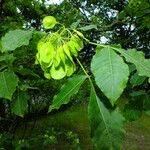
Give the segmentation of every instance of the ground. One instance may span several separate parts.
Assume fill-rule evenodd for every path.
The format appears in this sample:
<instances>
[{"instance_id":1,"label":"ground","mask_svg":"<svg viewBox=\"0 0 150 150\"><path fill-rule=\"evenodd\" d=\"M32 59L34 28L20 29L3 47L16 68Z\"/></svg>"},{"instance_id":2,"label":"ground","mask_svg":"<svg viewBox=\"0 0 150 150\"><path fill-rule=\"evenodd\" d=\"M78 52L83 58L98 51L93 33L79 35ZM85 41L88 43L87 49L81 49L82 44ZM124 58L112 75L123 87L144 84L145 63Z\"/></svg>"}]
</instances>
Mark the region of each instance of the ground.
<instances>
[{"instance_id":1,"label":"ground","mask_svg":"<svg viewBox=\"0 0 150 150\"><path fill-rule=\"evenodd\" d=\"M65 139L66 133L70 132L74 134L79 138L80 144L80 149L87 150L93 150L95 149L91 141L90 136L90 131L87 113L87 106L85 105L76 105L68 108L64 110L56 112L55 113L51 115L43 116L39 117L33 129L33 121L29 121L26 125L27 126L27 130L25 136L26 137L34 138L35 136L37 137L44 133L45 131L47 132L48 130L49 134L51 134L55 135L55 132L58 140L58 143L53 144L49 144L49 145L45 147L43 145L43 149L64 150L69 149L76 150L77 148L76 144L72 144L74 139L71 141ZM125 127L126 129L126 133L124 142L123 146L123 150L150 150L150 117L144 114L139 120L131 122L126 123ZM41 148L40 143L33 143L33 147L34 145L37 150L40 146L40 150ZM21 127L17 130L16 134L22 132L22 127L20 126ZM55 131L50 130L53 128Z\"/></svg>"}]
</instances>

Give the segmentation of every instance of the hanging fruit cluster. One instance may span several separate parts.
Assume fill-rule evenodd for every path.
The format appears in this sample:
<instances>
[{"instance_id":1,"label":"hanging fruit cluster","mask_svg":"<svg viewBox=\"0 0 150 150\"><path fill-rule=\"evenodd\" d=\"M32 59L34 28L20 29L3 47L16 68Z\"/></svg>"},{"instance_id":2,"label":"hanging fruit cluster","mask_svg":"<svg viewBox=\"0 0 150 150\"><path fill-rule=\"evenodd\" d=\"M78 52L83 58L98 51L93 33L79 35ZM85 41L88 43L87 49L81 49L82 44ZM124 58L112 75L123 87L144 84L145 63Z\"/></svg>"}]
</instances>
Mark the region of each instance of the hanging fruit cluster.
<instances>
[{"instance_id":1,"label":"hanging fruit cluster","mask_svg":"<svg viewBox=\"0 0 150 150\"><path fill-rule=\"evenodd\" d=\"M73 56L77 57L78 56L78 52L83 48L83 41L81 37L82 36L83 36L81 32L74 30L76 31L71 32L71 31L65 28L59 30L58 31L47 35L47 36L40 40L37 46L38 52L36 56L36 62L40 64L41 67L44 72L44 76L49 79L51 78L56 79L61 79L65 77L66 76L71 76L74 72L76 70L76 66L73 60ZM48 16L44 18L43 23L44 27L47 29L54 27L57 22L56 22L55 18L51 16ZM48 20L45 19L47 18Z\"/></svg>"}]
</instances>

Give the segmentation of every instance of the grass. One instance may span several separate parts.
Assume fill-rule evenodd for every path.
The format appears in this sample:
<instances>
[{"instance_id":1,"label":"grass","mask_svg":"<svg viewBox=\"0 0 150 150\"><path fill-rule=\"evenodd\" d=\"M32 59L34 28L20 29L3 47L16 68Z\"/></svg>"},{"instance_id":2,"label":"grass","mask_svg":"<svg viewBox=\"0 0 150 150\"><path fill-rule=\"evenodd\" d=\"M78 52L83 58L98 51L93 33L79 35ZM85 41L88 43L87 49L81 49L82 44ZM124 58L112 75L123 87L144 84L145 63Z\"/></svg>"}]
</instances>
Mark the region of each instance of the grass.
<instances>
[{"instance_id":1,"label":"grass","mask_svg":"<svg viewBox=\"0 0 150 150\"><path fill-rule=\"evenodd\" d=\"M150 150L150 117L144 114L143 115L140 119L139 119L136 121L131 122L126 125L126 130L127 132L125 137L124 146L124 150Z\"/></svg>"},{"instance_id":2,"label":"grass","mask_svg":"<svg viewBox=\"0 0 150 150\"><path fill-rule=\"evenodd\" d=\"M84 146L87 150L89 148L85 146L88 145L90 149L92 146L90 136L90 129L88 124L87 111L86 107L84 106L76 106L74 107L70 107L70 108L66 110L53 115L48 116L42 119L42 122L38 122L37 127L38 125L40 129L43 125L44 123L45 128L49 126L52 126L58 129L62 129L67 131L72 131L78 134L80 139L80 141L82 145L83 148Z\"/></svg>"},{"instance_id":3,"label":"grass","mask_svg":"<svg viewBox=\"0 0 150 150\"><path fill-rule=\"evenodd\" d=\"M35 126L32 130L33 121L28 122L27 125L27 130L25 136L25 137L29 137L32 138L37 137L42 134L47 130L52 130L50 129L55 128L57 130L57 134L59 134L59 132L66 132L70 131L77 134L79 137L81 149L86 150L93 150L95 149L90 138L90 131L87 113L87 107L84 103L84 105L78 105L69 107L69 108L62 111L59 111L53 114L45 116L39 117L41 118L37 120L37 122ZM146 115L143 115L139 120L127 123L125 127L127 132L126 133L124 142L123 146L123 150L150 150L150 117ZM60 137L61 141L60 140L58 144L49 145L46 149L43 145L43 149L58 150L64 150L68 149L77 150L77 148L76 147L72 147L65 139ZM38 149L42 150L42 142L40 146L40 140L38 141L37 139L37 143L33 143L34 148L38 150ZM22 131L23 123L19 128L16 133L17 135L22 134ZM31 129L32 131L32 135L31 134Z\"/></svg>"},{"instance_id":4,"label":"grass","mask_svg":"<svg viewBox=\"0 0 150 150\"><path fill-rule=\"evenodd\" d=\"M94 147L91 140L90 135L90 131L87 113L87 107L84 105L75 105L77 106L72 106L69 108L63 111L58 111L57 113L50 115L45 116L40 119L38 119L36 124L32 131L32 135L30 134L33 123L33 121L27 123L27 129L25 137L29 137L30 136L32 138L39 136L39 135L44 133L47 130L51 130L51 128L55 128L56 129L58 133L64 131L62 132L66 132L70 131L77 134L79 137L80 143L80 147L83 149L90 150L94 150ZM54 150L63 150L67 148L67 149L71 149L75 150L78 149L74 146L73 148L65 139L62 138L60 142L59 140L59 143L48 147L51 149L55 146ZM22 128L18 128L20 129L17 129L16 135L22 136ZM23 124L19 126L24 126ZM35 147L36 149L38 148L36 147Z\"/></svg>"}]
</instances>

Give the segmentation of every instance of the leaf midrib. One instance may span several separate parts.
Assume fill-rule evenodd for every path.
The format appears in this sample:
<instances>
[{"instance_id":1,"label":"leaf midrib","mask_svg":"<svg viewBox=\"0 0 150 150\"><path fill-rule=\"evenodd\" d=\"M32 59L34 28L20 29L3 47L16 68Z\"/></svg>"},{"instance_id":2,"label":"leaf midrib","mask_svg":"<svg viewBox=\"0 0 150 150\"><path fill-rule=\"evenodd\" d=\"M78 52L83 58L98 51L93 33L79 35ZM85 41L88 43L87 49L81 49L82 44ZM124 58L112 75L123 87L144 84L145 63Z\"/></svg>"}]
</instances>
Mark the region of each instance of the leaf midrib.
<instances>
[{"instance_id":1,"label":"leaf midrib","mask_svg":"<svg viewBox=\"0 0 150 150\"><path fill-rule=\"evenodd\" d=\"M108 134L107 134L109 138L109 142L111 145L112 148L112 144L113 145L111 141L113 141L111 135L110 137L110 132L108 126L107 128L107 124L104 116L101 109L100 103L98 101L97 95L96 97L97 103L100 111L101 117L102 115L102 120L103 120L105 128ZM94 89L94 91L95 96L96 94Z\"/></svg>"},{"instance_id":2,"label":"leaf midrib","mask_svg":"<svg viewBox=\"0 0 150 150\"><path fill-rule=\"evenodd\" d=\"M77 85L76 83L76 86L72 89L65 95L58 101L53 105L51 106L53 107L58 105L56 104L58 104L66 97L78 86L82 81L83 83L83 78L80 82L79 81ZM55 100L56 100L56 99L55 98Z\"/></svg>"},{"instance_id":3,"label":"leaf midrib","mask_svg":"<svg viewBox=\"0 0 150 150\"><path fill-rule=\"evenodd\" d=\"M110 65L109 69L110 67L109 71L110 69L110 74L112 78L113 83L114 83L114 79L113 70L113 66L111 58L111 52L110 48L108 48L109 56L109 65ZM111 84L111 96L114 97L113 94L113 84Z\"/></svg>"}]
</instances>

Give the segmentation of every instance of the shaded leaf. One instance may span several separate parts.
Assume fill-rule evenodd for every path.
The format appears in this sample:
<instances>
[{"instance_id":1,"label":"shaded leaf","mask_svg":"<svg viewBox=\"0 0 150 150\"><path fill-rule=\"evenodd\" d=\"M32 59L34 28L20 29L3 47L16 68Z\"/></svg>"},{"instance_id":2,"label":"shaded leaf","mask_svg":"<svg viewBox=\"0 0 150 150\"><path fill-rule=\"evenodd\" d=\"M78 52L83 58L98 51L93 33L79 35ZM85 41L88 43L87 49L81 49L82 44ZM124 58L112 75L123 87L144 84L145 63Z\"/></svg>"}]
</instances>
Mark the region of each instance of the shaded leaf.
<instances>
[{"instance_id":1,"label":"shaded leaf","mask_svg":"<svg viewBox=\"0 0 150 150\"><path fill-rule=\"evenodd\" d=\"M0 68L0 72L1 71L8 67L8 66L3 64Z\"/></svg>"},{"instance_id":2,"label":"shaded leaf","mask_svg":"<svg viewBox=\"0 0 150 150\"><path fill-rule=\"evenodd\" d=\"M88 112L89 114L90 123L91 127L91 135L94 143L97 147L97 149L102 150L120 150L124 134L123 124L124 120L123 116L116 110L109 112L104 105L97 96L95 91L93 86L91 89L91 91L90 100Z\"/></svg>"},{"instance_id":3,"label":"shaded leaf","mask_svg":"<svg viewBox=\"0 0 150 150\"><path fill-rule=\"evenodd\" d=\"M0 51L2 51L2 47L1 38L0 41Z\"/></svg>"},{"instance_id":4,"label":"shaded leaf","mask_svg":"<svg viewBox=\"0 0 150 150\"><path fill-rule=\"evenodd\" d=\"M54 109L59 109L62 104L67 104L70 100L70 98L72 95L77 93L82 83L83 83L86 78L86 76L82 75L79 75L75 76L69 79L62 87L60 92L56 95L54 97L52 105L49 108L49 112L50 112Z\"/></svg>"},{"instance_id":5,"label":"shaded leaf","mask_svg":"<svg viewBox=\"0 0 150 150\"><path fill-rule=\"evenodd\" d=\"M147 93L143 90L138 90L140 91L132 91L129 95L132 97L138 97L146 94Z\"/></svg>"},{"instance_id":6,"label":"shaded leaf","mask_svg":"<svg viewBox=\"0 0 150 150\"><path fill-rule=\"evenodd\" d=\"M21 66L17 68L14 68L14 71L19 73L20 74L24 76L27 75L29 75L40 78L38 74L34 73L31 69L25 68L24 68Z\"/></svg>"},{"instance_id":7,"label":"shaded leaf","mask_svg":"<svg viewBox=\"0 0 150 150\"><path fill-rule=\"evenodd\" d=\"M95 55L92 60L91 67L93 74L94 74L96 83L102 91L107 96L111 103L113 105L120 96L126 86L126 84L128 80L129 73L129 69L127 65L124 63L123 59L119 56L108 46L108 47L100 49L97 46L97 50Z\"/></svg>"},{"instance_id":8,"label":"shaded leaf","mask_svg":"<svg viewBox=\"0 0 150 150\"><path fill-rule=\"evenodd\" d=\"M26 31L18 29L15 30L11 31L10 31L7 33L6 33L4 37L3 36L1 40L2 48L2 52L11 51L15 50L15 49L24 45L28 45L29 43L30 38L31 40L32 35L32 31Z\"/></svg>"},{"instance_id":9,"label":"shaded leaf","mask_svg":"<svg viewBox=\"0 0 150 150\"><path fill-rule=\"evenodd\" d=\"M150 110L144 112L146 113L146 114L150 116Z\"/></svg>"},{"instance_id":10,"label":"shaded leaf","mask_svg":"<svg viewBox=\"0 0 150 150\"><path fill-rule=\"evenodd\" d=\"M149 111L150 111L150 94L145 93L145 96L144 94L143 99L144 103L143 104L144 110Z\"/></svg>"},{"instance_id":11,"label":"shaded leaf","mask_svg":"<svg viewBox=\"0 0 150 150\"><path fill-rule=\"evenodd\" d=\"M128 104L126 104L123 111L123 114L126 119L126 120L133 121L134 121L140 118L142 114L142 110L139 108L134 107L134 105Z\"/></svg>"},{"instance_id":12,"label":"shaded leaf","mask_svg":"<svg viewBox=\"0 0 150 150\"><path fill-rule=\"evenodd\" d=\"M5 55L1 55L0 58L0 62L3 61L7 63L11 63L12 64L15 59L16 58L12 55L14 54L3 54Z\"/></svg>"},{"instance_id":13,"label":"shaded leaf","mask_svg":"<svg viewBox=\"0 0 150 150\"><path fill-rule=\"evenodd\" d=\"M27 111L28 105L28 98L27 93L20 91L18 92L17 93L15 98L12 102L12 104L11 108L13 113L18 116L23 117Z\"/></svg>"},{"instance_id":14,"label":"shaded leaf","mask_svg":"<svg viewBox=\"0 0 150 150\"><path fill-rule=\"evenodd\" d=\"M129 70L131 74L133 72L136 71L136 68L134 64L129 64L128 67L129 65Z\"/></svg>"},{"instance_id":15,"label":"shaded leaf","mask_svg":"<svg viewBox=\"0 0 150 150\"><path fill-rule=\"evenodd\" d=\"M132 121L136 120L140 117L142 116L143 110L147 110L149 104L149 100L148 100L150 97L148 99L148 96L146 92L142 90L138 90L140 91L133 91L132 94L131 92L129 96L131 96L128 101L128 102L124 107L123 113L126 119L130 121Z\"/></svg>"},{"instance_id":16,"label":"shaded leaf","mask_svg":"<svg viewBox=\"0 0 150 150\"><path fill-rule=\"evenodd\" d=\"M88 26L80 27L79 30L86 31L93 29L97 29L97 26L95 25L86 25Z\"/></svg>"},{"instance_id":17,"label":"shaded leaf","mask_svg":"<svg viewBox=\"0 0 150 150\"><path fill-rule=\"evenodd\" d=\"M18 84L19 79L18 78L14 73L14 72L10 70L6 70L0 73L0 97L5 98L11 100L12 96L16 89L16 87Z\"/></svg>"},{"instance_id":18,"label":"shaded leaf","mask_svg":"<svg viewBox=\"0 0 150 150\"><path fill-rule=\"evenodd\" d=\"M71 29L76 29L81 21L82 20L77 20L77 21L72 23L70 26Z\"/></svg>"},{"instance_id":19,"label":"shaded leaf","mask_svg":"<svg viewBox=\"0 0 150 150\"><path fill-rule=\"evenodd\" d=\"M140 85L145 81L147 77L143 76L139 76L137 72L135 74L131 76L130 82L133 87L136 86Z\"/></svg>"}]
</instances>

